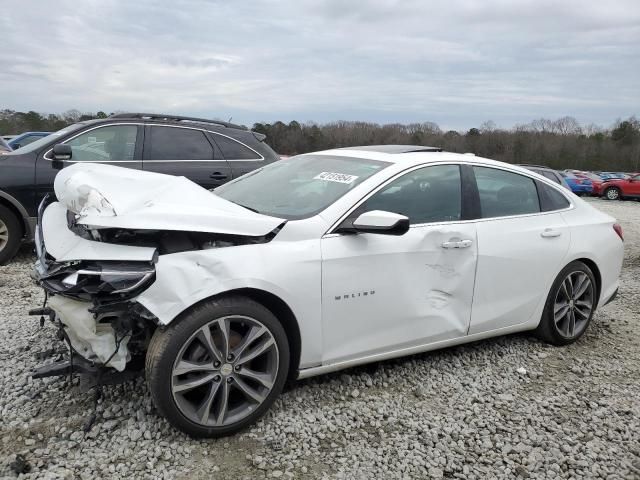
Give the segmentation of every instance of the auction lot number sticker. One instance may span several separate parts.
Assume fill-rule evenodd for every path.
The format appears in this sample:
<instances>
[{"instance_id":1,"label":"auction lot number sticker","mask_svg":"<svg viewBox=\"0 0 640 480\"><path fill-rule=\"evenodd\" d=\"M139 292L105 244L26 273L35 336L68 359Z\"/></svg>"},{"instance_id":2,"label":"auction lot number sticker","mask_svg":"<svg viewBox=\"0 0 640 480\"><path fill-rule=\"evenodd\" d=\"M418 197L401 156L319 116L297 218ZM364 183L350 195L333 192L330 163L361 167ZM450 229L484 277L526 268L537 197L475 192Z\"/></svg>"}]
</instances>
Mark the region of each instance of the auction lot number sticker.
<instances>
[{"instance_id":1,"label":"auction lot number sticker","mask_svg":"<svg viewBox=\"0 0 640 480\"><path fill-rule=\"evenodd\" d=\"M322 172L313 178L315 179L334 182L340 183L349 184L354 182L358 177L353 175L331 172Z\"/></svg>"}]
</instances>

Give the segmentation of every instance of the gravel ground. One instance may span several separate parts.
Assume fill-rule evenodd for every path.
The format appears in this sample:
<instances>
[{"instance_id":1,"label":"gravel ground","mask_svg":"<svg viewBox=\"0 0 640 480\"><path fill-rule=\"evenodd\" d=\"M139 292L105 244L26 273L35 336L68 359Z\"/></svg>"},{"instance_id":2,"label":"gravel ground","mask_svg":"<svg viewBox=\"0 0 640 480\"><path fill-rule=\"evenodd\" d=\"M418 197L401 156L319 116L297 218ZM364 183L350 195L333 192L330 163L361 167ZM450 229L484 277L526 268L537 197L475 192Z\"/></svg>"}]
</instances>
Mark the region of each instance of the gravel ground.
<instances>
[{"instance_id":1,"label":"gravel ground","mask_svg":"<svg viewBox=\"0 0 640 480\"><path fill-rule=\"evenodd\" d=\"M31 380L29 370L42 363L42 357L53 358L52 326L41 330L36 320L27 316L26 311L39 305L43 296L27 276L34 258L26 246L15 263L0 268L0 451L0 478L16 478L11 465L31 469L20 478L221 478L232 475L236 478L577 478L638 479L640 475L640 359L638 315L640 308L640 205L636 202L611 202L592 200L593 204L618 218L626 234L626 258L618 301L599 310L589 331L577 344L562 348L548 346L527 335L509 336L387 362L299 382L283 394L266 417L246 433L222 440L195 441L169 427L156 413L142 380L105 389L93 428L85 435L83 427L93 412L93 395L82 385L61 379Z\"/></svg>"}]
</instances>

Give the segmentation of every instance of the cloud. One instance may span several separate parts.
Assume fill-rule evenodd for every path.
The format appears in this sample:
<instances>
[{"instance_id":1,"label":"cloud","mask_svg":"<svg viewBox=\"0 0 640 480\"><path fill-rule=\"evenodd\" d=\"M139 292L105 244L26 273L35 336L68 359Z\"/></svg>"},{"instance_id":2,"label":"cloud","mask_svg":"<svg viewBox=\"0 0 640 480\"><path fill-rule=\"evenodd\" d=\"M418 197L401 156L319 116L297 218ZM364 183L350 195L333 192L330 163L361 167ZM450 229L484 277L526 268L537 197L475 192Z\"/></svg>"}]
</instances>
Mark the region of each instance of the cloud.
<instances>
[{"instance_id":1,"label":"cloud","mask_svg":"<svg viewBox=\"0 0 640 480\"><path fill-rule=\"evenodd\" d=\"M296 0L243 2L180 0L164 3L150 1L100 0L41 2L33 0L5 0L0 23L4 38L0 56L0 108L57 112L75 108L85 111L137 110L190 114L228 118L245 123L279 119L318 120L353 119L379 121L434 121L451 128L469 128L489 118L506 127L535 118L571 115L582 121L608 125L616 118L640 113L637 79L640 75L640 7L636 0L603 3L599 1L506 0L430 2L418 0L374 0L363 2Z\"/></svg>"}]
</instances>

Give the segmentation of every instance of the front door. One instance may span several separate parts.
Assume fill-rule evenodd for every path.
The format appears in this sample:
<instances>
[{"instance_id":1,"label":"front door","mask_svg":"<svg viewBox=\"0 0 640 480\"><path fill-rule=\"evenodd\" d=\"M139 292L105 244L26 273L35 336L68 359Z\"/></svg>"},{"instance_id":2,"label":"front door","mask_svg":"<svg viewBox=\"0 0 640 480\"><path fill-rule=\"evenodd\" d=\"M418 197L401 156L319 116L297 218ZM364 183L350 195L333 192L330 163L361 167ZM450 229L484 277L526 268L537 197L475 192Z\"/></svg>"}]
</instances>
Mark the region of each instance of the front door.
<instances>
[{"instance_id":1,"label":"front door","mask_svg":"<svg viewBox=\"0 0 640 480\"><path fill-rule=\"evenodd\" d=\"M408 216L412 225L409 231L401 236L365 233L353 234L329 234L322 239L322 279L323 363L331 363L467 335L470 320L477 253L475 224L462 222L461 180L459 165L438 165L415 169L386 184L351 213L346 221L351 221L367 210L385 210Z\"/></svg>"},{"instance_id":2,"label":"front door","mask_svg":"<svg viewBox=\"0 0 640 480\"><path fill-rule=\"evenodd\" d=\"M150 125L146 127L143 161L143 170L172 175L183 176L205 188L212 189L232 179L232 173L228 164L220 155L216 156L213 145L202 130L186 127Z\"/></svg>"}]
</instances>

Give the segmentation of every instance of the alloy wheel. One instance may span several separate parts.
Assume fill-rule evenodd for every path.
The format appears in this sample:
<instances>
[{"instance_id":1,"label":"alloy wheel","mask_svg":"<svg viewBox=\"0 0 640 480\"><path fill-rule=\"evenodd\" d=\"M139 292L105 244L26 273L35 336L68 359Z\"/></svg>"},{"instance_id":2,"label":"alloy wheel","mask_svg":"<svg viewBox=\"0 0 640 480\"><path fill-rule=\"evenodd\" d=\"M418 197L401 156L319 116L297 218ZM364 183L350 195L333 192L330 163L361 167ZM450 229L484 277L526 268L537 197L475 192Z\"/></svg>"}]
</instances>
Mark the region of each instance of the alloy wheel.
<instances>
[{"instance_id":1,"label":"alloy wheel","mask_svg":"<svg viewBox=\"0 0 640 480\"><path fill-rule=\"evenodd\" d=\"M614 188L609 188L611 189L607 190L606 195L609 200L615 200L619 198L619 194L618 190Z\"/></svg>"},{"instance_id":2,"label":"alloy wheel","mask_svg":"<svg viewBox=\"0 0 640 480\"><path fill-rule=\"evenodd\" d=\"M554 321L559 334L566 338L578 337L586 327L593 310L594 304L594 287L592 282L588 275L581 271L574 271L567 276L561 284L556 294L554 305Z\"/></svg>"},{"instance_id":3,"label":"alloy wheel","mask_svg":"<svg viewBox=\"0 0 640 480\"><path fill-rule=\"evenodd\" d=\"M1 251L5 248L8 243L9 239L9 233L7 225L0 219L0 251Z\"/></svg>"},{"instance_id":4,"label":"alloy wheel","mask_svg":"<svg viewBox=\"0 0 640 480\"><path fill-rule=\"evenodd\" d=\"M256 319L244 316L228 316L213 320L196 331L182 346L174 363L171 377L173 398L179 410L192 422L205 426L221 427L234 424L247 417L267 398L275 383L279 366L279 354L277 344L270 330Z\"/></svg>"}]
</instances>

